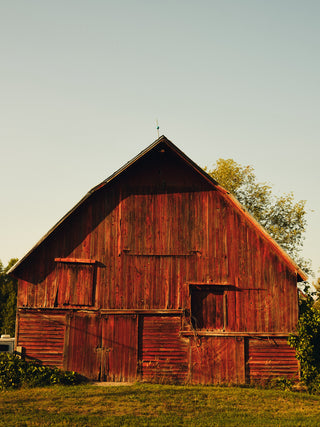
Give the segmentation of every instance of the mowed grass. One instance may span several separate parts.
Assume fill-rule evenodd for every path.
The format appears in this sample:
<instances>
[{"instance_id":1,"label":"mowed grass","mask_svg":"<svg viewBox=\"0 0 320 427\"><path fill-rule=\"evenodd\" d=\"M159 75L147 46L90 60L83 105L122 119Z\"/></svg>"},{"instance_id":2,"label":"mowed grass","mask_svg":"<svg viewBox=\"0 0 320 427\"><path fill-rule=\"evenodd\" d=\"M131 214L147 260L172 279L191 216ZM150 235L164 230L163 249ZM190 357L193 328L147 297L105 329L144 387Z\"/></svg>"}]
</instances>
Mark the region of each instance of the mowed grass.
<instances>
[{"instance_id":1,"label":"mowed grass","mask_svg":"<svg viewBox=\"0 0 320 427\"><path fill-rule=\"evenodd\" d=\"M42 388L13 390L0 392L0 426L6 426L154 426L310 426L320 426L320 397L306 394L265 389L205 386L183 386L142 384L138 383L133 385L100 387L93 385L85 385L69 387L57 386Z\"/></svg>"}]
</instances>

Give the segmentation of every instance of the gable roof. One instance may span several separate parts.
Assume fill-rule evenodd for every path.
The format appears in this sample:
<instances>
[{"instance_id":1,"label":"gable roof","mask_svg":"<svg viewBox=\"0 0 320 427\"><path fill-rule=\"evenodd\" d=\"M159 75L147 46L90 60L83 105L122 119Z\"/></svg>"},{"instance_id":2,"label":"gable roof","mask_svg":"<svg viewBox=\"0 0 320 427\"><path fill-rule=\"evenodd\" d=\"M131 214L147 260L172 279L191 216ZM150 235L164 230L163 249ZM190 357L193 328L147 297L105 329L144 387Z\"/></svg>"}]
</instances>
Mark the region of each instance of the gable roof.
<instances>
[{"instance_id":1,"label":"gable roof","mask_svg":"<svg viewBox=\"0 0 320 427\"><path fill-rule=\"evenodd\" d=\"M8 273L13 274L17 269L22 267L31 254L67 219L88 199L99 190L108 185L117 177L133 165L140 159L159 146L164 144L193 169L197 172L211 185L228 199L236 209L246 218L262 237L268 240L278 254L285 262L289 267L297 276L298 281L302 281L307 280L307 276L300 268L272 237L267 232L247 211L237 200L237 199L221 186L216 181L194 162L175 145L163 135L162 135L150 145L131 160L129 161L110 176L99 184L91 189L74 207L51 228L27 254L11 268Z\"/></svg>"}]
</instances>

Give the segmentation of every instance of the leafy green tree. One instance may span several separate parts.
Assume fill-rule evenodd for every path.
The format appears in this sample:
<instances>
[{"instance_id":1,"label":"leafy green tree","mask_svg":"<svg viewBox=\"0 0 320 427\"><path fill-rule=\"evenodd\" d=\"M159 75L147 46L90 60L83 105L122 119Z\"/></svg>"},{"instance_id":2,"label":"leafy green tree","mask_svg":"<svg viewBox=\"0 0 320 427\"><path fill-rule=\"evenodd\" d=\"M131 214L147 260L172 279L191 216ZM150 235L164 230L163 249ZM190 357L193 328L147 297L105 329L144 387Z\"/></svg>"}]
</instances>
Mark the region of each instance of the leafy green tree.
<instances>
[{"instance_id":1,"label":"leafy green tree","mask_svg":"<svg viewBox=\"0 0 320 427\"><path fill-rule=\"evenodd\" d=\"M314 295L313 294L315 302L314 303L314 307L320 311L320 278L317 278L316 282L313 282L313 286L315 290Z\"/></svg>"},{"instance_id":2,"label":"leafy green tree","mask_svg":"<svg viewBox=\"0 0 320 427\"><path fill-rule=\"evenodd\" d=\"M17 280L8 275L7 273L12 266L17 262L17 259L11 259L5 268L0 260L0 333L7 333L14 337L15 329L16 308L17 300Z\"/></svg>"},{"instance_id":3,"label":"leafy green tree","mask_svg":"<svg viewBox=\"0 0 320 427\"><path fill-rule=\"evenodd\" d=\"M310 292L307 286L299 300L299 304L300 314L298 323L296 333L289 337L289 343L296 351L296 356L300 363L301 371L301 380L307 387L309 392L316 393L320 393L320 310L317 306L314 298L315 294Z\"/></svg>"},{"instance_id":4,"label":"leafy green tree","mask_svg":"<svg viewBox=\"0 0 320 427\"><path fill-rule=\"evenodd\" d=\"M239 164L232 159L220 159L213 165L213 169L209 170L205 167L205 171L223 187L232 194L284 249L306 272L310 272L310 262L301 258L300 254L305 236L306 226L306 201L302 200L295 203L293 193L285 194L281 196L275 196L272 192L272 188L269 184L257 182L253 166L243 166Z\"/></svg>"}]
</instances>

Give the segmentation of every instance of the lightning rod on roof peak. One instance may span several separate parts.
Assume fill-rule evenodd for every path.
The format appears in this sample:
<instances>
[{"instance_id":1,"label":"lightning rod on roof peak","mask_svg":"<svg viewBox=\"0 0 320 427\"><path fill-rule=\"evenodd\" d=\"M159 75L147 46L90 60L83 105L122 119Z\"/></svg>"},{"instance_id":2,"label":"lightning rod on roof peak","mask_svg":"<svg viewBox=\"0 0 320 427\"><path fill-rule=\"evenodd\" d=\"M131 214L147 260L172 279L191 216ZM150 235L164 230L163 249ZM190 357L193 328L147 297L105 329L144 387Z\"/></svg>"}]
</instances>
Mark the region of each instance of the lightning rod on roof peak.
<instances>
[{"instance_id":1,"label":"lightning rod on roof peak","mask_svg":"<svg viewBox=\"0 0 320 427\"><path fill-rule=\"evenodd\" d=\"M160 134L159 136L159 127L158 118L156 121L156 125L158 126L156 126L158 138L159 138Z\"/></svg>"}]
</instances>

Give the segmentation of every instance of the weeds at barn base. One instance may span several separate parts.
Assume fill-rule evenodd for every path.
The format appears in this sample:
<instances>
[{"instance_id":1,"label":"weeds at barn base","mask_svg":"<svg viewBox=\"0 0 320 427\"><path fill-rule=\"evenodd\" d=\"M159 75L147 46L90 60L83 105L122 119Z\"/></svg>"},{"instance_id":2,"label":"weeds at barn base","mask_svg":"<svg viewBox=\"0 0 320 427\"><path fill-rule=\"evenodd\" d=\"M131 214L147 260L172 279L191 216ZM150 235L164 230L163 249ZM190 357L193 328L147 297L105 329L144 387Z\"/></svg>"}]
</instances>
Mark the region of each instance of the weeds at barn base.
<instances>
[{"instance_id":1,"label":"weeds at barn base","mask_svg":"<svg viewBox=\"0 0 320 427\"><path fill-rule=\"evenodd\" d=\"M34 361L27 361L16 355L8 353L0 353L0 390L11 389L16 389L22 387L40 387L58 384L65 385L74 385L79 384L85 380L81 376L74 372L66 371L62 371L55 367L44 366Z\"/></svg>"}]
</instances>

